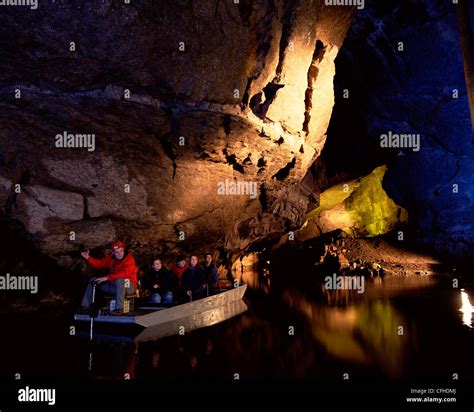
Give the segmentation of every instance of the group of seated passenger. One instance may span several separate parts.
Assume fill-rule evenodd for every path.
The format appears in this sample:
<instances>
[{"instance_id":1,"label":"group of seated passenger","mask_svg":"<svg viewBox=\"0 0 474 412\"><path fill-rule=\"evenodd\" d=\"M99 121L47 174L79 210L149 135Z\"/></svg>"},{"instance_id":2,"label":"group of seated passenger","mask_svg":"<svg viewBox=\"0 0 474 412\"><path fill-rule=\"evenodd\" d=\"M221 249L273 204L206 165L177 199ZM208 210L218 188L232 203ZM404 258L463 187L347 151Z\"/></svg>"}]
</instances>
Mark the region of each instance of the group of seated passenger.
<instances>
[{"instance_id":1,"label":"group of seated passenger","mask_svg":"<svg viewBox=\"0 0 474 412\"><path fill-rule=\"evenodd\" d=\"M145 273L142 286L150 295L150 303L167 305L189 301L217 292L219 287L218 274L217 268L213 261L212 254L206 253L203 265L199 265L199 258L195 255L190 256L188 265L184 256L179 256L170 271L164 266L161 259L155 259L149 271ZM137 277L138 269L135 259L131 253L127 253L126 246L122 241L112 243L112 254L102 259L97 259L89 256L89 251L83 251L81 255L91 267L98 269L107 269L110 274L100 277L92 277L82 298L82 309L88 312L93 301L94 287L102 293L115 296L116 305L111 314L116 315L123 314L125 296L134 294L139 286Z\"/></svg>"},{"instance_id":2,"label":"group of seated passenger","mask_svg":"<svg viewBox=\"0 0 474 412\"><path fill-rule=\"evenodd\" d=\"M214 264L212 254L209 253L205 255L205 261L203 265L199 264L198 258L195 254L190 257L190 263L187 264L184 256L179 256L176 262L170 271L163 264L161 259L155 259L151 268L144 276L143 288L151 292L150 302L156 304L162 303L167 304L189 300L190 298L197 299L201 297L205 294L212 294L216 292L218 287L218 273L216 265Z\"/></svg>"}]
</instances>

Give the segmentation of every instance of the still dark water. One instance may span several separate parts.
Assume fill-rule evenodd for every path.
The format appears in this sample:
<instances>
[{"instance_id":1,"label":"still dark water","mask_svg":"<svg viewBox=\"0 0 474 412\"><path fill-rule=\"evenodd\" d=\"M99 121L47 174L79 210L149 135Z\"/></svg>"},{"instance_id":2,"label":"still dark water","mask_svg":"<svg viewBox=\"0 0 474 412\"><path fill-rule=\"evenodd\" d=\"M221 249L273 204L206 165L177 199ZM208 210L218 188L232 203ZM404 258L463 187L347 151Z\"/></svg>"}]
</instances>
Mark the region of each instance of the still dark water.
<instances>
[{"instance_id":1,"label":"still dark water","mask_svg":"<svg viewBox=\"0 0 474 412\"><path fill-rule=\"evenodd\" d=\"M349 293L316 298L295 289L277 293L249 288L245 297L249 310L235 318L214 326L194 331L187 335L169 337L141 344L107 341L89 343L88 339L70 335L71 314L64 312L56 316L14 315L2 319L2 347L1 378L11 380L18 373L24 378L45 378L49 381L118 379L176 381L221 381L238 379L261 380L316 379L339 380L346 372L353 378L365 380L438 378L445 381L455 373L472 380L474 376L474 336L472 320L474 289L452 289L450 281L417 276L409 278L394 278L366 285L365 294Z\"/></svg>"}]
</instances>

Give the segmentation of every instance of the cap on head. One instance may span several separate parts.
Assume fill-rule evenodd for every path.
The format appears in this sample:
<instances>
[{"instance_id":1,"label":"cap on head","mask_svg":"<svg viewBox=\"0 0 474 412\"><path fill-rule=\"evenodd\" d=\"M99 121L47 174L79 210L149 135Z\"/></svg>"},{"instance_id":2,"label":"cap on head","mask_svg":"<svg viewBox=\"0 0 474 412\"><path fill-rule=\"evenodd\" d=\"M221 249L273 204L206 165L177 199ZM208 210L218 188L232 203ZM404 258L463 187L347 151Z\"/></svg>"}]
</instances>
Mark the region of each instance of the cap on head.
<instances>
[{"instance_id":1,"label":"cap on head","mask_svg":"<svg viewBox=\"0 0 474 412\"><path fill-rule=\"evenodd\" d=\"M120 248L125 248L125 243L120 241L117 241L112 244L111 249L114 250Z\"/></svg>"}]
</instances>

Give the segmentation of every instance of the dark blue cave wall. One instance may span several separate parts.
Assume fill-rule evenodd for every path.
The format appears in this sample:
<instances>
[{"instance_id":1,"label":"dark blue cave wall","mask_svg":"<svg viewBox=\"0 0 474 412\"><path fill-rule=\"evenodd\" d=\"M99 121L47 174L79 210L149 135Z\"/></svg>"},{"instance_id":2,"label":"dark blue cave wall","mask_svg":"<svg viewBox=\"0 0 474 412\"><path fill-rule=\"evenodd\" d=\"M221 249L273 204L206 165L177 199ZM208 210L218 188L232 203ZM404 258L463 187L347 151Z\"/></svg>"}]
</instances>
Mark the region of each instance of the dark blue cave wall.
<instances>
[{"instance_id":1,"label":"dark blue cave wall","mask_svg":"<svg viewBox=\"0 0 474 412\"><path fill-rule=\"evenodd\" d=\"M350 98L337 108L328 134L338 128L333 125L347 115L359 117L358 124L338 143L338 148L347 154L359 152L365 156L356 158L356 162L375 163L387 163L389 168L384 180L384 188L395 201L408 209L411 221L418 230L418 239L442 253L465 259L474 258L474 136L471 127L455 8L451 1L415 0L397 1L367 1L364 10L359 11L349 32L336 65L336 92L340 97L344 89L350 90ZM411 149L380 149L380 136L386 132L420 134L422 148L416 152ZM470 1L471 22L474 16L474 1ZM403 51L398 50L398 42L403 42ZM458 98L452 98L455 88L459 94Z\"/></svg>"}]
</instances>

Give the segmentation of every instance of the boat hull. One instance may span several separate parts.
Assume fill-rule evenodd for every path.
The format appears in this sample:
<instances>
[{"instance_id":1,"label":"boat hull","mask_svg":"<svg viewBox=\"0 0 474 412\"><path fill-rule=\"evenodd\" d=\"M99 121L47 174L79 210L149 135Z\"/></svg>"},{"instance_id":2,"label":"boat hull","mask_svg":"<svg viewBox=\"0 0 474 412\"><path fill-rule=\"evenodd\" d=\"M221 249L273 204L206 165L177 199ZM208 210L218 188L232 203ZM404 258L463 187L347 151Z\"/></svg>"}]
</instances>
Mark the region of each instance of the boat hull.
<instances>
[{"instance_id":1,"label":"boat hull","mask_svg":"<svg viewBox=\"0 0 474 412\"><path fill-rule=\"evenodd\" d=\"M198 300L169 308L159 308L150 313L127 316L128 315L119 316L101 315L94 318L94 322L121 325L137 325L146 329L152 327L161 327L163 331L164 335L179 333L178 329L182 326L185 330L189 330L212 325L235 315L241 313L248 308L242 300L247 287L247 284L240 287ZM74 319L79 322L91 322L90 315L80 314L75 314Z\"/></svg>"},{"instance_id":2,"label":"boat hull","mask_svg":"<svg viewBox=\"0 0 474 412\"><path fill-rule=\"evenodd\" d=\"M246 304L241 300L237 300L218 307L175 320L173 320L157 325L145 328L139 335L135 337L135 342L139 343L156 339L168 336L187 333L197 329L211 326L232 318L244 312L248 309Z\"/></svg>"}]
</instances>

